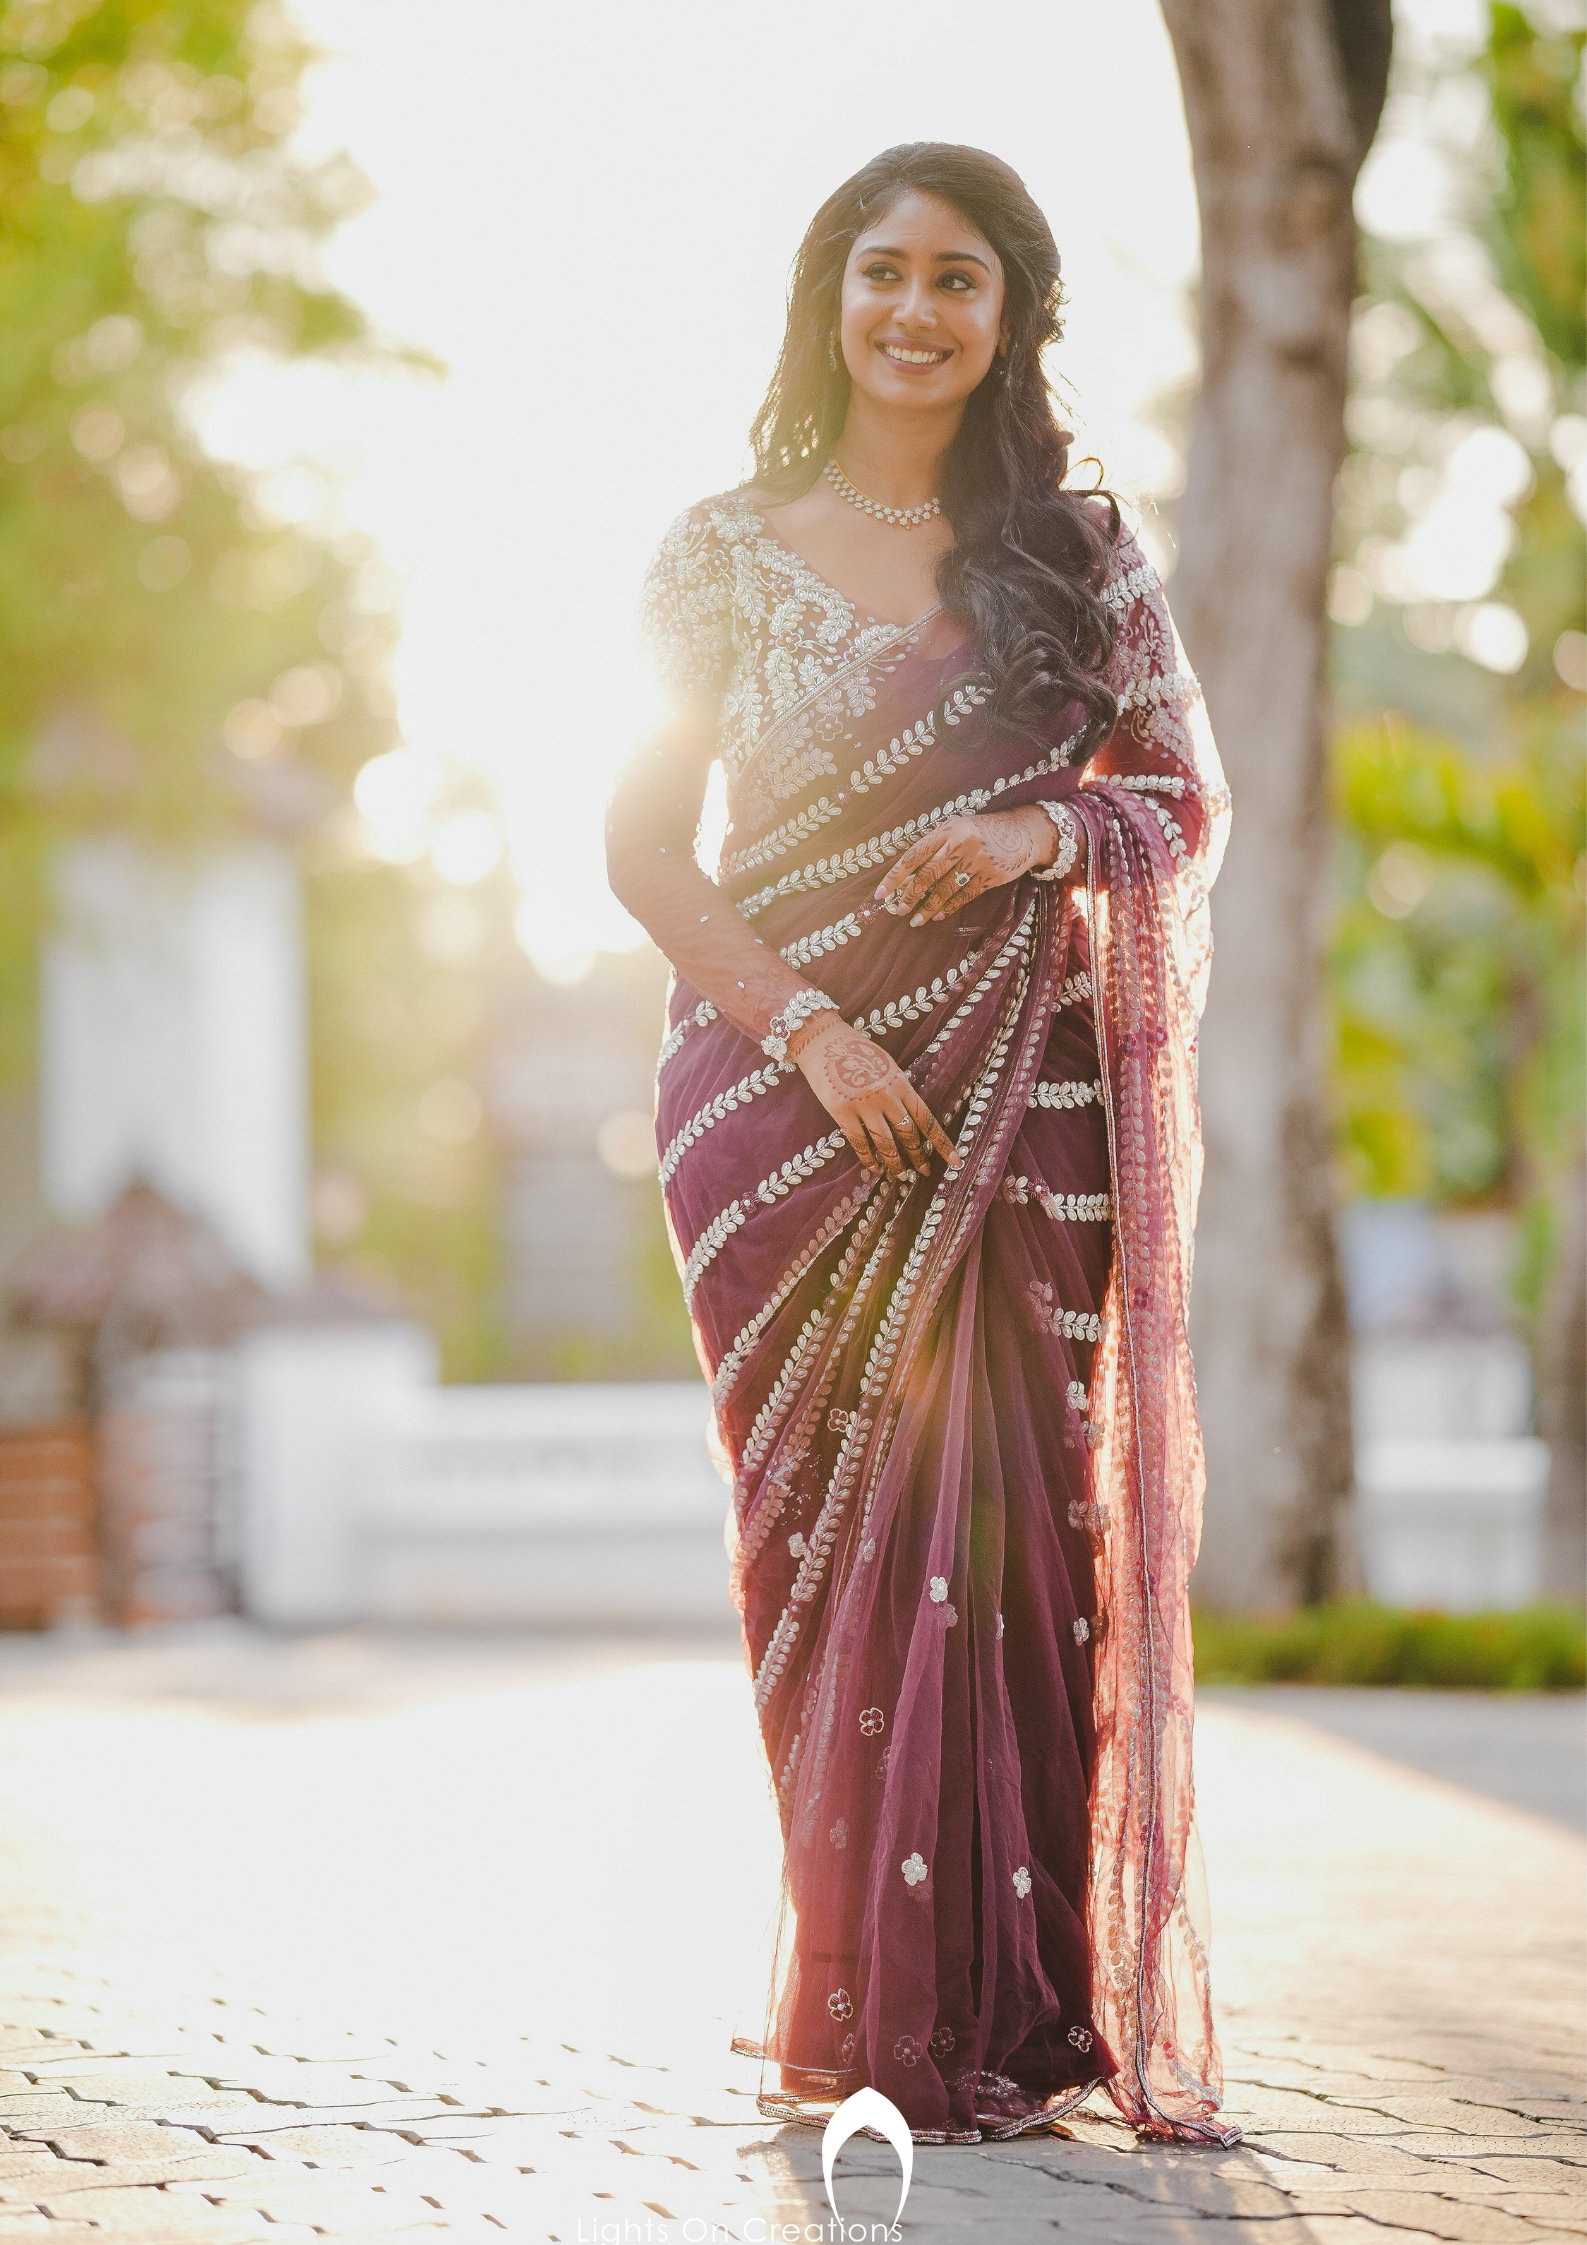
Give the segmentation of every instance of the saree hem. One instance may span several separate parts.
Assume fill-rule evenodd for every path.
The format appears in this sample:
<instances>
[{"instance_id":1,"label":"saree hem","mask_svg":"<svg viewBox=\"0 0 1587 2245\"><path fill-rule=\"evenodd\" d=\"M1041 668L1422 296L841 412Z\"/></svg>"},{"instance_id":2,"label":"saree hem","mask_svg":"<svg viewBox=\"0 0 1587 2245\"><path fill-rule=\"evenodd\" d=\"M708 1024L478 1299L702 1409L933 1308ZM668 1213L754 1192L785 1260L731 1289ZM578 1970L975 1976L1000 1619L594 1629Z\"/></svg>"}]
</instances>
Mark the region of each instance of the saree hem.
<instances>
[{"instance_id":1,"label":"saree hem","mask_svg":"<svg viewBox=\"0 0 1587 2245\"><path fill-rule=\"evenodd\" d=\"M1117 2066L1079 2080L1060 2080L1044 2084L983 2069L977 2095L986 2097L986 2109L977 2111L978 2126L972 2130L909 2128L912 2140L921 2144L974 2143L1009 2139L1022 2134L1040 2132L1075 2111L1098 2089L1105 2089L1118 2072ZM782 2072L802 2074L809 2086L802 2090L784 2083L778 2090L759 2090L756 2105L763 2117L823 2129L850 2095L868 2084L861 2068L834 2070L784 2067ZM730 2046L734 2054L773 2062L761 2041L734 2035ZM1014 2100L1034 2100L1029 2111L1007 2109ZM873 2127L859 2131L886 2140Z\"/></svg>"},{"instance_id":2,"label":"saree hem","mask_svg":"<svg viewBox=\"0 0 1587 2245\"><path fill-rule=\"evenodd\" d=\"M1100 2082L1089 2081L1052 2093L1032 2113L1017 2115L1000 2114L990 2108L978 2116L979 2126L971 2130L909 2128L910 2139L917 2144L975 2144L986 2141L1007 2141L1026 2134L1047 2132L1064 2119L1074 2114ZM761 2117L824 2130L844 2099L835 2093L830 2103L803 2102L788 2096L766 2091L756 2098ZM887 2141L880 2131L865 2123L854 2132Z\"/></svg>"}]
</instances>

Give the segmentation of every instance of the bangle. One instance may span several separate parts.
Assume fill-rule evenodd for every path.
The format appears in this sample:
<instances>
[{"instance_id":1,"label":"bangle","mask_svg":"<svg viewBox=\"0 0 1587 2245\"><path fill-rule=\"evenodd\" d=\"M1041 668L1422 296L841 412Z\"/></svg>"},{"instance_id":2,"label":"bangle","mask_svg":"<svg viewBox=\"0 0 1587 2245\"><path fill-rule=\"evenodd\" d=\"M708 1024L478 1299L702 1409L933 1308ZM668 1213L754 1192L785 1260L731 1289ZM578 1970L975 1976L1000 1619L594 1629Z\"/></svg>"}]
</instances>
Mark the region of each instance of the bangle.
<instances>
[{"instance_id":1,"label":"bangle","mask_svg":"<svg viewBox=\"0 0 1587 2245\"><path fill-rule=\"evenodd\" d=\"M800 1022L816 1012L828 1009L837 1011L836 1001L819 989L811 988L796 992L780 1012L772 1016L767 1034L761 1041L761 1050L776 1062L786 1060L788 1039Z\"/></svg>"},{"instance_id":2,"label":"bangle","mask_svg":"<svg viewBox=\"0 0 1587 2245\"><path fill-rule=\"evenodd\" d=\"M1037 805L1052 821L1059 835L1057 856L1049 867L1033 870L1033 878L1038 881L1051 882L1064 878L1072 871L1079 853L1079 826L1072 812L1066 804L1044 801Z\"/></svg>"}]
</instances>

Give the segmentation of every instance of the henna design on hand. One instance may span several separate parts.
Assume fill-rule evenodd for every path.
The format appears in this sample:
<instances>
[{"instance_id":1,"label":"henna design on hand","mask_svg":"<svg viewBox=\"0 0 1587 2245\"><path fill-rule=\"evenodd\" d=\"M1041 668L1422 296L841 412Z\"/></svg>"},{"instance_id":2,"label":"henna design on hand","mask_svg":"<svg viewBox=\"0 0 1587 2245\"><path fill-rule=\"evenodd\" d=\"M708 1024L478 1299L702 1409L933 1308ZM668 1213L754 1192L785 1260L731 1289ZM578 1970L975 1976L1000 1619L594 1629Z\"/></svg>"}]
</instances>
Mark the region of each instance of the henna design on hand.
<instances>
[{"instance_id":1,"label":"henna design on hand","mask_svg":"<svg viewBox=\"0 0 1587 2245\"><path fill-rule=\"evenodd\" d=\"M978 821L982 829L980 839L982 848L1008 880L1016 878L1030 866L1034 856L1029 841L1019 831L999 825L999 817L1013 818L1019 814L993 814Z\"/></svg>"},{"instance_id":2,"label":"henna design on hand","mask_svg":"<svg viewBox=\"0 0 1587 2245\"><path fill-rule=\"evenodd\" d=\"M824 1017L823 1029L792 1055L818 1099L842 1130L861 1165L874 1171L879 1165L895 1180L903 1177L906 1165L925 1175L934 1152L956 1167L961 1158L902 1068L865 1034L831 1014Z\"/></svg>"},{"instance_id":3,"label":"henna design on hand","mask_svg":"<svg viewBox=\"0 0 1587 2245\"><path fill-rule=\"evenodd\" d=\"M857 1094L878 1087L895 1072L895 1062L867 1040L857 1036L853 1044L846 1043L838 1050L827 1055L827 1063L834 1081L848 1093Z\"/></svg>"}]
</instances>

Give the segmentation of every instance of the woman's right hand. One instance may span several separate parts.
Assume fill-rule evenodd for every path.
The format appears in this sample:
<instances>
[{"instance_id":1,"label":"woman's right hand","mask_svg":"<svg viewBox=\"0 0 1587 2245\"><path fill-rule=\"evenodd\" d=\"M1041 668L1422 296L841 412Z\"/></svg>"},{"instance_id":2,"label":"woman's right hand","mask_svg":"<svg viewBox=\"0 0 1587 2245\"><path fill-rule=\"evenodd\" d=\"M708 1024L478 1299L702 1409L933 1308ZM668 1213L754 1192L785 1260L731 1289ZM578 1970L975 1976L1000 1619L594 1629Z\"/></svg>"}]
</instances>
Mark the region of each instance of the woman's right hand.
<instances>
[{"instance_id":1,"label":"woman's right hand","mask_svg":"<svg viewBox=\"0 0 1587 2245\"><path fill-rule=\"evenodd\" d=\"M907 1167L928 1175L932 1150L941 1154L951 1169L959 1167L961 1156L904 1071L865 1033L848 1025L836 1011L814 1015L797 1043L790 1041L789 1057L800 1068L816 1097L836 1122L866 1170L884 1169L892 1179L902 1180Z\"/></svg>"}]
</instances>

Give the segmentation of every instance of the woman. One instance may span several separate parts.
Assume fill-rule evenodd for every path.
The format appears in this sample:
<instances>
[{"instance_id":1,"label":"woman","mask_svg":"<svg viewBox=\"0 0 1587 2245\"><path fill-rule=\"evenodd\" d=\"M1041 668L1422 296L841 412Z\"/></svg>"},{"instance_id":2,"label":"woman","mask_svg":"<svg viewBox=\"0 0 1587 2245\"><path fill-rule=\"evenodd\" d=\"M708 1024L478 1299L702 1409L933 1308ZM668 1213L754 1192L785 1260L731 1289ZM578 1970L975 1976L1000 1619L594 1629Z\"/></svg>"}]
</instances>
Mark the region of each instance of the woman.
<instances>
[{"instance_id":1,"label":"woman","mask_svg":"<svg viewBox=\"0 0 1587 2245\"><path fill-rule=\"evenodd\" d=\"M972 2142L1048 2126L1098 2086L1147 2134L1224 2142L1192 1823L1189 1577L1203 1479L1184 1321L1198 1158L1193 1047L1207 961L1206 890L1222 847L1227 795L1156 576L1108 497L1064 488L1068 440L1054 419L1040 354L1058 332L1059 262L1048 226L1013 172L975 149L920 143L875 158L817 213L796 261L783 354L754 430L755 483L691 508L669 532L647 580L646 619L670 714L618 783L608 827L612 885L675 965L656 1123L669 1224L733 1482L733 1585L784 1830L784 1908L764 2042L761 2111L820 2124L863 2083L892 2098L921 2142ZM707 770L722 759L731 821L714 883L692 854Z\"/></svg>"}]
</instances>

